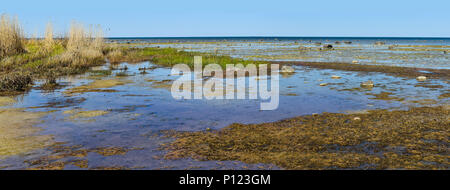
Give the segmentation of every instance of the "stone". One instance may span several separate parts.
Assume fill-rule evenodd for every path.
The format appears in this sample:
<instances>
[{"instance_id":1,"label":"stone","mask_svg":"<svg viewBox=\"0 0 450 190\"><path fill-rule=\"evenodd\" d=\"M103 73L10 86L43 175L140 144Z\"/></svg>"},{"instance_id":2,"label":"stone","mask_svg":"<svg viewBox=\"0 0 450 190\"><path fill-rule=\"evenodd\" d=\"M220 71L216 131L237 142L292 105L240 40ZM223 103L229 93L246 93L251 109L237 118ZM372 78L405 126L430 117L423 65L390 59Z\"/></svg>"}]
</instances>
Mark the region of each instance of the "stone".
<instances>
[{"instance_id":1,"label":"stone","mask_svg":"<svg viewBox=\"0 0 450 190\"><path fill-rule=\"evenodd\" d=\"M280 69L280 73L294 73L295 71L295 69L290 66L282 66L281 71Z\"/></svg>"},{"instance_id":2,"label":"stone","mask_svg":"<svg viewBox=\"0 0 450 190\"><path fill-rule=\"evenodd\" d=\"M327 83L321 83L320 86L327 86L329 84Z\"/></svg>"},{"instance_id":3,"label":"stone","mask_svg":"<svg viewBox=\"0 0 450 190\"><path fill-rule=\"evenodd\" d=\"M334 79L340 79L341 77L336 75L332 75L331 78Z\"/></svg>"},{"instance_id":4,"label":"stone","mask_svg":"<svg viewBox=\"0 0 450 190\"><path fill-rule=\"evenodd\" d=\"M359 63L359 61L355 60L353 60L352 63L357 64L355 63Z\"/></svg>"},{"instance_id":5,"label":"stone","mask_svg":"<svg viewBox=\"0 0 450 190\"><path fill-rule=\"evenodd\" d=\"M425 76L420 76L416 77L416 80L419 81L423 81L427 80L427 77Z\"/></svg>"},{"instance_id":6,"label":"stone","mask_svg":"<svg viewBox=\"0 0 450 190\"><path fill-rule=\"evenodd\" d=\"M358 121L362 120L361 119L360 117L354 117L353 120Z\"/></svg>"},{"instance_id":7,"label":"stone","mask_svg":"<svg viewBox=\"0 0 450 190\"><path fill-rule=\"evenodd\" d=\"M332 49L333 47L333 45L329 44L327 44L322 47L325 49Z\"/></svg>"},{"instance_id":8,"label":"stone","mask_svg":"<svg viewBox=\"0 0 450 190\"><path fill-rule=\"evenodd\" d=\"M366 88L370 88L374 87L374 85L373 81L369 80L370 81L362 82L360 85L361 87Z\"/></svg>"}]
</instances>

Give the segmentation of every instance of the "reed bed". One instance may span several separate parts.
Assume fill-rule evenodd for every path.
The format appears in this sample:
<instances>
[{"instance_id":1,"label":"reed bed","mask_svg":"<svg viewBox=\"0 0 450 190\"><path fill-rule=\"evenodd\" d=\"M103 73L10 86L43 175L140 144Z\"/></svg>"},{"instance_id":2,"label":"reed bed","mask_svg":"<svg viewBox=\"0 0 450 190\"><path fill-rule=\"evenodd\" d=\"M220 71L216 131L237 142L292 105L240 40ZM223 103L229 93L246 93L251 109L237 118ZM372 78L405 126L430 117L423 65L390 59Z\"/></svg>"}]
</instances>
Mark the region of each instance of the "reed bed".
<instances>
[{"instance_id":1,"label":"reed bed","mask_svg":"<svg viewBox=\"0 0 450 190\"><path fill-rule=\"evenodd\" d=\"M78 22L73 22L64 38L55 38L52 24L48 23L45 31L44 38L40 39L36 38L26 39L21 26L16 18L13 19L5 14L0 17L0 92L11 91L21 91L27 89L27 86L33 82L32 78L42 78L49 81L54 81L56 77L71 74L75 74L83 72L89 69L89 67L105 63L105 59L104 50L105 46L102 29L98 26L92 27L86 27Z\"/></svg>"},{"instance_id":2,"label":"reed bed","mask_svg":"<svg viewBox=\"0 0 450 190\"><path fill-rule=\"evenodd\" d=\"M24 50L24 46L23 39L24 39L23 34L22 28L21 28L17 18L12 18L6 14L2 14L0 17L0 58L21 53L23 53L25 49Z\"/></svg>"}]
</instances>

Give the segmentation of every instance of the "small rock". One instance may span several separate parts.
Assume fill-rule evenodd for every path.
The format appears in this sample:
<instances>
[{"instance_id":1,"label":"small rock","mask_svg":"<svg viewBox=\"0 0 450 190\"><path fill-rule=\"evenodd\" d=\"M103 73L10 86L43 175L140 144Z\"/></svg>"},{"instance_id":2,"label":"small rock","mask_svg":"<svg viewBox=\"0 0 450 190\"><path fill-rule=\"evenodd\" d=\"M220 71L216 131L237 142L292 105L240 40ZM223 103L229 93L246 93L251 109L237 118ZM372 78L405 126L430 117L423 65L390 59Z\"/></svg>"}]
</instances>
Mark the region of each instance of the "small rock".
<instances>
[{"instance_id":1,"label":"small rock","mask_svg":"<svg viewBox=\"0 0 450 190\"><path fill-rule=\"evenodd\" d=\"M340 79L341 77L342 76L332 75L331 78L334 79Z\"/></svg>"},{"instance_id":2,"label":"small rock","mask_svg":"<svg viewBox=\"0 0 450 190\"><path fill-rule=\"evenodd\" d=\"M333 45L329 44L325 45L322 47L325 49L332 49L333 47Z\"/></svg>"},{"instance_id":3,"label":"small rock","mask_svg":"<svg viewBox=\"0 0 450 190\"><path fill-rule=\"evenodd\" d=\"M385 42L380 41L378 41L374 43L376 44L374 45L385 45Z\"/></svg>"},{"instance_id":4,"label":"small rock","mask_svg":"<svg viewBox=\"0 0 450 190\"><path fill-rule=\"evenodd\" d=\"M416 77L416 80L419 81L423 81L427 80L427 77L425 76L420 76Z\"/></svg>"},{"instance_id":5,"label":"small rock","mask_svg":"<svg viewBox=\"0 0 450 190\"><path fill-rule=\"evenodd\" d=\"M356 60L353 60L352 63L355 63L353 64L358 63L360 62Z\"/></svg>"},{"instance_id":6,"label":"small rock","mask_svg":"<svg viewBox=\"0 0 450 190\"><path fill-rule=\"evenodd\" d=\"M206 128L206 131L211 131L213 129L209 128Z\"/></svg>"},{"instance_id":7,"label":"small rock","mask_svg":"<svg viewBox=\"0 0 450 190\"><path fill-rule=\"evenodd\" d=\"M373 81L369 81L371 80L364 82L363 81L360 85L361 87L366 88L370 88L374 87L374 85Z\"/></svg>"},{"instance_id":8,"label":"small rock","mask_svg":"<svg viewBox=\"0 0 450 190\"><path fill-rule=\"evenodd\" d=\"M356 121L360 121L362 119L359 117L354 117L353 120Z\"/></svg>"},{"instance_id":9,"label":"small rock","mask_svg":"<svg viewBox=\"0 0 450 190\"><path fill-rule=\"evenodd\" d=\"M321 83L320 86L327 86L329 84L327 83Z\"/></svg>"},{"instance_id":10,"label":"small rock","mask_svg":"<svg viewBox=\"0 0 450 190\"><path fill-rule=\"evenodd\" d=\"M295 72L295 69L290 66L282 66L281 71L280 69L280 73L291 73Z\"/></svg>"},{"instance_id":11,"label":"small rock","mask_svg":"<svg viewBox=\"0 0 450 190\"><path fill-rule=\"evenodd\" d=\"M350 41L346 41L343 43L348 44L352 44L352 42Z\"/></svg>"}]
</instances>

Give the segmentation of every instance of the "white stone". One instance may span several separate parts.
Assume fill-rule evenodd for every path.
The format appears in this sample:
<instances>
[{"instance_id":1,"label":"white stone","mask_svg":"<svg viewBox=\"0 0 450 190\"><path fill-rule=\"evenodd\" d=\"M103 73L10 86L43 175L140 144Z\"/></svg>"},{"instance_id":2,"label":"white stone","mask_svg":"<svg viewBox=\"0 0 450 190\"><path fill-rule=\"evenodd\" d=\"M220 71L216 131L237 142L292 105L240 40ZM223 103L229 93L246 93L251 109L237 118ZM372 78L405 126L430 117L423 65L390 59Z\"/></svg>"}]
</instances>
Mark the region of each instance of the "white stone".
<instances>
[{"instance_id":1,"label":"white stone","mask_svg":"<svg viewBox=\"0 0 450 190\"><path fill-rule=\"evenodd\" d=\"M295 72L295 69L290 66L282 66L281 71L280 69L280 73L291 73Z\"/></svg>"},{"instance_id":2,"label":"white stone","mask_svg":"<svg viewBox=\"0 0 450 190\"><path fill-rule=\"evenodd\" d=\"M416 80L419 81L423 81L427 80L427 77L423 76L420 76L416 77Z\"/></svg>"}]
</instances>

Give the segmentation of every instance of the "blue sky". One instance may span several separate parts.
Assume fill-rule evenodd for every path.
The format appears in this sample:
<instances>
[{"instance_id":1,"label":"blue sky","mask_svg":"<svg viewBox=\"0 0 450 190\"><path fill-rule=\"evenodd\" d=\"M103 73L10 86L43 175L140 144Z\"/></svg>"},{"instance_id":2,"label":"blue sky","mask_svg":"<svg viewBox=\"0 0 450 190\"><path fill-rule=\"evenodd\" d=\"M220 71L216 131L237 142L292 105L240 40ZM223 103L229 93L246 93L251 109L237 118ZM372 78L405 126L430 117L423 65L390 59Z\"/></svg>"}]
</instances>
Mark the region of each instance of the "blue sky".
<instances>
[{"instance_id":1,"label":"blue sky","mask_svg":"<svg viewBox=\"0 0 450 190\"><path fill-rule=\"evenodd\" d=\"M428 0L424 1L412 0L379 0L370 2L362 0L320 0L316 1L290 0L255 1L235 0L193 0L177 1L173 0L157 1L130 0L124 1L79 0L75 1L52 1L48 0L32 1L5 1L0 4L0 13L7 13L19 18L28 35L36 34L41 35L47 22L51 21L58 33L65 33L73 20L88 24L100 24L108 37L123 37L146 36L150 37L167 36L352 36L435 37L450 37L450 0Z\"/></svg>"}]
</instances>

